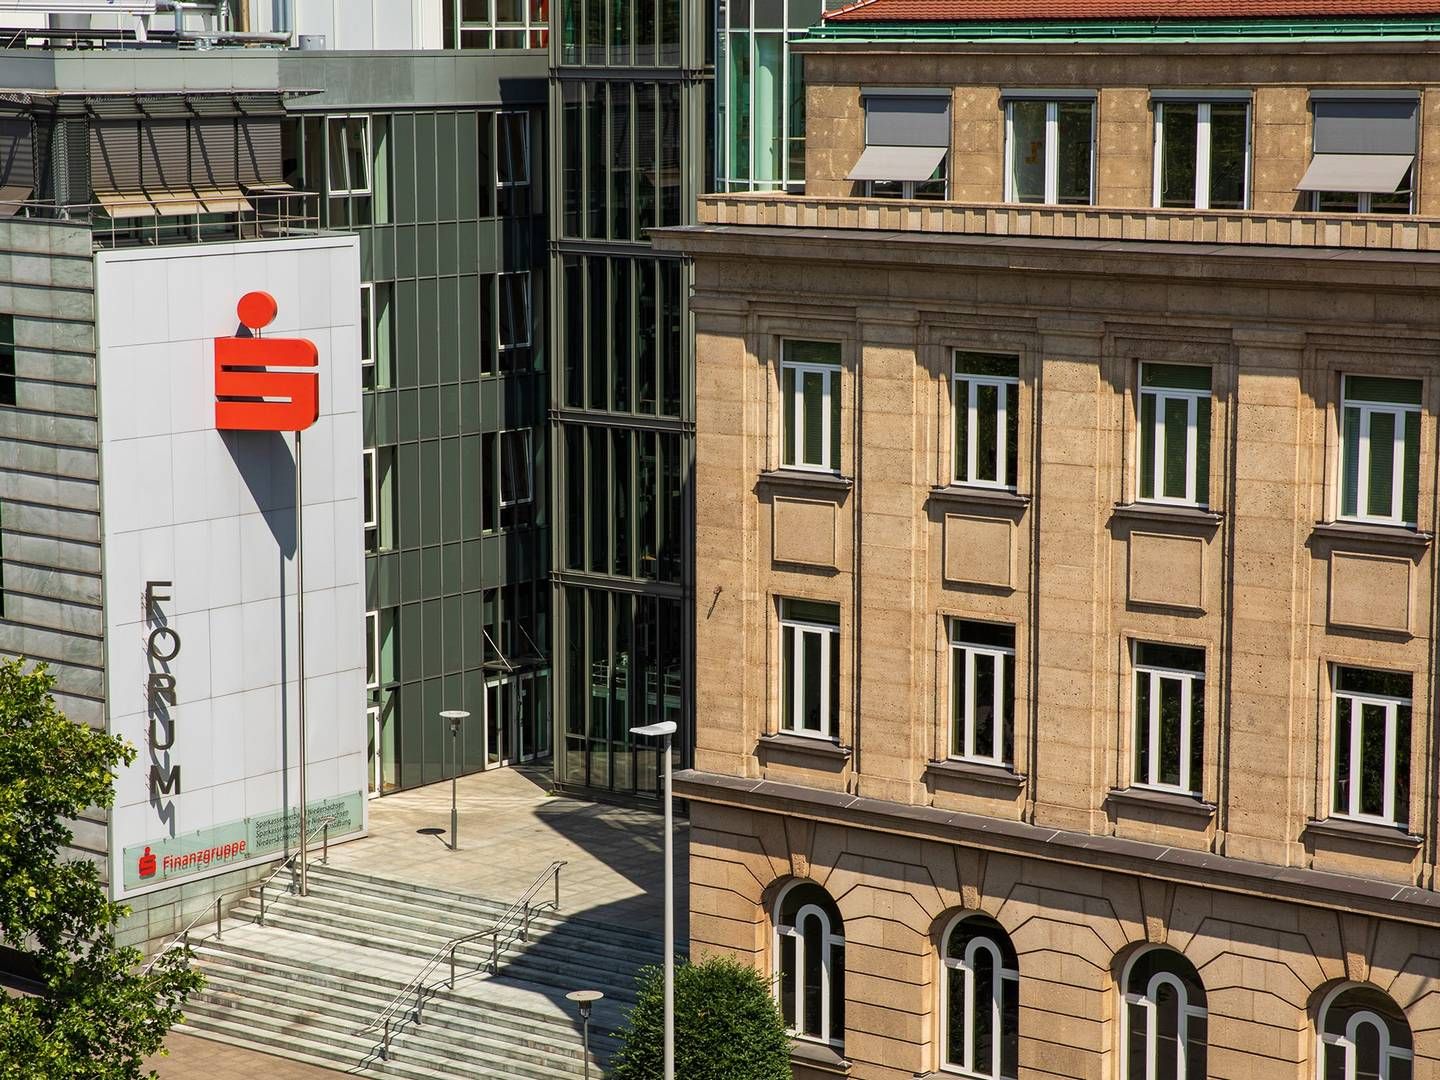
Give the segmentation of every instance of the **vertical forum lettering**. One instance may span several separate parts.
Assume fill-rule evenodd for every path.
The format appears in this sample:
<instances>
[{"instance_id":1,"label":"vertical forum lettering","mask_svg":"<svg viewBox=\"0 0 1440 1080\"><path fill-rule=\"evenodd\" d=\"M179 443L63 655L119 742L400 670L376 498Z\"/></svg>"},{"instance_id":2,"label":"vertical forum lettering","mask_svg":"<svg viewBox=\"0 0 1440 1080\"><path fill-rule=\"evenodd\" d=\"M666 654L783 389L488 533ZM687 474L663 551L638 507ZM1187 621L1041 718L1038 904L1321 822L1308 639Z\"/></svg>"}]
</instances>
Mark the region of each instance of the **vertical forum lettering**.
<instances>
[{"instance_id":1,"label":"vertical forum lettering","mask_svg":"<svg viewBox=\"0 0 1440 1080\"><path fill-rule=\"evenodd\" d=\"M151 752L150 791L152 801L159 802L162 796L180 794L180 766L170 766L168 750L175 744L175 719L170 710L177 706L176 679L168 667L179 655L182 644L178 632L169 626L160 604L172 600L168 591L174 584L169 581L147 581L144 600L146 624L151 626L146 641L148 674L147 685L148 741Z\"/></svg>"}]
</instances>

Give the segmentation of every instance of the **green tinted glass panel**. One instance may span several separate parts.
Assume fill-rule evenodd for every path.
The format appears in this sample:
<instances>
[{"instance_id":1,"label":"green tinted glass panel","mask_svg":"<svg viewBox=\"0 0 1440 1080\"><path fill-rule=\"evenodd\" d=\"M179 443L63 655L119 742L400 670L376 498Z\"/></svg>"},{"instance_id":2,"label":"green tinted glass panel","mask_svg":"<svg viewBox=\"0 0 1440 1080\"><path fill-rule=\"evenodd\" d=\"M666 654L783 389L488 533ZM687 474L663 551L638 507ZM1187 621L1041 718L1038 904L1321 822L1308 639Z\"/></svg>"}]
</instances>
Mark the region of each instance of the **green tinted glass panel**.
<instances>
[{"instance_id":1,"label":"green tinted glass panel","mask_svg":"<svg viewBox=\"0 0 1440 1080\"><path fill-rule=\"evenodd\" d=\"M1393 489L1395 419L1394 414L1382 412L1372 412L1369 418L1369 452L1367 516L1390 517L1394 514Z\"/></svg>"},{"instance_id":2,"label":"green tinted glass panel","mask_svg":"<svg viewBox=\"0 0 1440 1080\"><path fill-rule=\"evenodd\" d=\"M1136 732L1135 745L1134 777L1139 782L1148 782L1150 749L1149 741L1150 687L1151 679L1143 674L1135 678L1136 692L1135 717Z\"/></svg>"},{"instance_id":3,"label":"green tinted glass panel","mask_svg":"<svg viewBox=\"0 0 1440 1080\"><path fill-rule=\"evenodd\" d=\"M1136 662L1138 666L1162 668L1187 671L1204 674L1205 654L1203 649L1157 643L1142 642L1137 645Z\"/></svg>"},{"instance_id":4,"label":"green tinted glass panel","mask_svg":"<svg viewBox=\"0 0 1440 1080\"><path fill-rule=\"evenodd\" d=\"M1015 630L1013 626L963 620L952 620L951 624L952 638L954 642L988 647L1012 649L1015 647Z\"/></svg>"},{"instance_id":5,"label":"green tinted glass panel","mask_svg":"<svg viewBox=\"0 0 1440 1080\"><path fill-rule=\"evenodd\" d=\"M970 383L965 380L955 380L954 385L955 446L954 471L956 480L963 482L970 480L968 456Z\"/></svg>"},{"instance_id":6,"label":"green tinted glass panel","mask_svg":"<svg viewBox=\"0 0 1440 1080\"><path fill-rule=\"evenodd\" d=\"M963 650L956 649L951 651L952 663L951 681L952 693L951 755L965 754L965 727L964 720L966 704L965 654Z\"/></svg>"},{"instance_id":7,"label":"green tinted glass panel","mask_svg":"<svg viewBox=\"0 0 1440 1080\"><path fill-rule=\"evenodd\" d=\"M1013 487L1017 485L1018 467L1019 410L1018 385L1006 388L1006 422L1007 426L1006 441L1006 476L1007 484Z\"/></svg>"},{"instance_id":8,"label":"green tinted glass panel","mask_svg":"<svg viewBox=\"0 0 1440 1080\"><path fill-rule=\"evenodd\" d=\"M1163 465L1164 471L1164 495L1168 498L1182 499L1186 497L1189 412L1190 401L1185 398L1167 397L1164 402L1165 448Z\"/></svg>"},{"instance_id":9,"label":"green tinted glass panel","mask_svg":"<svg viewBox=\"0 0 1440 1080\"><path fill-rule=\"evenodd\" d=\"M823 373L806 371L801 373L803 429L803 463L810 465L824 465L823 421L826 404L825 397L827 378Z\"/></svg>"},{"instance_id":10,"label":"green tinted glass panel","mask_svg":"<svg viewBox=\"0 0 1440 1080\"><path fill-rule=\"evenodd\" d=\"M840 466L840 443L841 437L840 414L840 398L838 372L830 377L830 456L829 463L832 468L838 470Z\"/></svg>"},{"instance_id":11,"label":"green tinted glass panel","mask_svg":"<svg viewBox=\"0 0 1440 1080\"><path fill-rule=\"evenodd\" d=\"M794 599L785 599L782 603L782 617L787 620L821 624L839 627L839 605L820 602Z\"/></svg>"},{"instance_id":12,"label":"green tinted glass panel","mask_svg":"<svg viewBox=\"0 0 1440 1080\"><path fill-rule=\"evenodd\" d=\"M1395 761L1394 774L1394 810L1395 820L1402 825L1408 825L1410 796L1410 742L1411 706L1398 706L1396 710L1396 744L1394 748ZM1397 1075L1392 1070L1392 1078Z\"/></svg>"},{"instance_id":13,"label":"green tinted glass panel","mask_svg":"<svg viewBox=\"0 0 1440 1080\"><path fill-rule=\"evenodd\" d=\"M1193 207L1195 203L1197 129L1199 104L1177 102L1160 105L1163 130L1161 154L1161 206L1166 207Z\"/></svg>"},{"instance_id":14,"label":"green tinted glass panel","mask_svg":"<svg viewBox=\"0 0 1440 1080\"><path fill-rule=\"evenodd\" d=\"M1210 455L1211 421L1211 400L1207 397L1199 399L1196 403L1197 427L1197 450L1195 468L1195 496L1197 503L1208 506Z\"/></svg>"},{"instance_id":15,"label":"green tinted glass panel","mask_svg":"<svg viewBox=\"0 0 1440 1080\"><path fill-rule=\"evenodd\" d=\"M1211 369L1206 366L1145 363L1141 365L1141 386L1148 387L1183 389L1209 391L1211 387Z\"/></svg>"},{"instance_id":16,"label":"green tinted glass panel","mask_svg":"<svg viewBox=\"0 0 1440 1080\"><path fill-rule=\"evenodd\" d=\"M1094 106L1092 102L1062 101L1057 106L1058 131L1057 160L1057 195L1059 204L1089 204L1091 200L1092 139L1092 119Z\"/></svg>"},{"instance_id":17,"label":"green tinted glass panel","mask_svg":"<svg viewBox=\"0 0 1440 1080\"><path fill-rule=\"evenodd\" d=\"M796 389L795 385L796 373L794 369L786 367L782 371L782 405L783 413L784 463L789 464L796 464L796 441L794 401Z\"/></svg>"},{"instance_id":18,"label":"green tinted glass panel","mask_svg":"<svg viewBox=\"0 0 1440 1080\"><path fill-rule=\"evenodd\" d=\"M1141 498L1155 498L1154 460L1156 429L1156 399L1155 395L1143 394L1141 400L1140 435L1139 490Z\"/></svg>"},{"instance_id":19,"label":"green tinted glass panel","mask_svg":"<svg viewBox=\"0 0 1440 1080\"><path fill-rule=\"evenodd\" d=\"M1183 683L1180 679L1160 678L1159 683L1159 759L1158 782L1176 787L1181 782L1182 732L1181 720Z\"/></svg>"},{"instance_id":20,"label":"green tinted glass panel","mask_svg":"<svg viewBox=\"0 0 1440 1080\"><path fill-rule=\"evenodd\" d=\"M1045 197L1046 147L1046 103L1038 101L1016 101L1011 104L1011 176L1014 196L1017 201L1027 203L1043 203Z\"/></svg>"},{"instance_id":21,"label":"green tinted glass panel","mask_svg":"<svg viewBox=\"0 0 1440 1080\"><path fill-rule=\"evenodd\" d=\"M1392 404L1420 405L1421 401L1421 384L1420 380L1386 378L1369 376L1346 376L1344 380L1344 396L1347 401L1363 401Z\"/></svg>"},{"instance_id":22,"label":"green tinted glass panel","mask_svg":"<svg viewBox=\"0 0 1440 1080\"><path fill-rule=\"evenodd\" d=\"M1378 816L1384 813L1384 781L1386 750L1386 706L1372 703L1362 703L1360 708L1361 720L1361 755L1359 811L1364 814Z\"/></svg>"},{"instance_id":23,"label":"green tinted glass panel","mask_svg":"<svg viewBox=\"0 0 1440 1080\"><path fill-rule=\"evenodd\" d=\"M958 351L954 357L954 370L957 375L967 374L994 377L1018 378L1019 360L1016 356Z\"/></svg>"},{"instance_id":24,"label":"green tinted glass panel","mask_svg":"<svg viewBox=\"0 0 1440 1080\"><path fill-rule=\"evenodd\" d=\"M992 384L982 384L976 387L976 471L975 480L993 482L998 480L997 436L998 432L999 389Z\"/></svg>"},{"instance_id":25,"label":"green tinted glass panel","mask_svg":"<svg viewBox=\"0 0 1440 1080\"><path fill-rule=\"evenodd\" d=\"M1344 410L1343 422L1341 516L1352 517L1358 515L1358 497L1361 409L1347 406Z\"/></svg>"},{"instance_id":26,"label":"green tinted glass panel","mask_svg":"<svg viewBox=\"0 0 1440 1080\"><path fill-rule=\"evenodd\" d=\"M837 342L821 342L788 340L783 343L783 358L786 363L827 364L838 367L841 362L841 345Z\"/></svg>"},{"instance_id":27,"label":"green tinted glass panel","mask_svg":"<svg viewBox=\"0 0 1440 1080\"><path fill-rule=\"evenodd\" d=\"M782 713L785 728L795 727L796 722L793 706L794 702L794 638L796 631L792 628L787 626L782 628L782 680L781 697Z\"/></svg>"},{"instance_id":28,"label":"green tinted glass panel","mask_svg":"<svg viewBox=\"0 0 1440 1080\"><path fill-rule=\"evenodd\" d=\"M1412 680L1410 675L1398 673L1348 667L1337 669L1336 680L1336 690L1343 693L1356 693L1407 699L1411 698Z\"/></svg>"}]
</instances>

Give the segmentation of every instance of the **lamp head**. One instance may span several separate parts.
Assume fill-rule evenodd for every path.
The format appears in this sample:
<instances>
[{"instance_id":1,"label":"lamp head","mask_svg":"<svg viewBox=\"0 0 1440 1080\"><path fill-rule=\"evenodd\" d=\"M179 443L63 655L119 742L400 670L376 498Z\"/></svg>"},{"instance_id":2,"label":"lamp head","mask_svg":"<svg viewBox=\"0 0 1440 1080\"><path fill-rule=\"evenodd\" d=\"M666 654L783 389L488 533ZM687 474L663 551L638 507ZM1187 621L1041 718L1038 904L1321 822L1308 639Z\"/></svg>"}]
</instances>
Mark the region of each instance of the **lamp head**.
<instances>
[{"instance_id":1,"label":"lamp head","mask_svg":"<svg viewBox=\"0 0 1440 1080\"><path fill-rule=\"evenodd\" d=\"M589 1020L594 1003L605 997L602 992L594 990L579 990L567 993L566 998L578 1005L582 1020Z\"/></svg>"},{"instance_id":2,"label":"lamp head","mask_svg":"<svg viewBox=\"0 0 1440 1080\"><path fill-rule=\"evenodd\" d=\"M457 732L462 722L470 716L469 711L459 710L444 710L439 715L444 719L448 721L453 733Z\"/></svg>"},{"instance_id":3,"label":"lamp head","mask_svg":"<svg viewBox=\"0 0 1440 1080\"><path fill-rule=\"evenodd\" d=\"M638 727L632 727L630 731L632 735L643 736L673 736L677 730L677 722L669 720Z\"/></svg>"}]
</instances>

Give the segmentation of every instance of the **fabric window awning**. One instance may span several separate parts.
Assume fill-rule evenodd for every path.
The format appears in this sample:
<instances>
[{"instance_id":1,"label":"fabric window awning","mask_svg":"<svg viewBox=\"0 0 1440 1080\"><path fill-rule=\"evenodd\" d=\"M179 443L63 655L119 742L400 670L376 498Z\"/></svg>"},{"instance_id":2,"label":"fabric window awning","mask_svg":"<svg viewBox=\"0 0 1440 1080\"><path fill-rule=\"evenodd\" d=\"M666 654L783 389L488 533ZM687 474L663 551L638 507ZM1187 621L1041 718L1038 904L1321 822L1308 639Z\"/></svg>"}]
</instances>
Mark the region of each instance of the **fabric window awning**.
<instances>
[{"instance_id":1,"label":"fabric window awning","mask_svg":"<svg viewBox=\"0 0 1440 1080\"><path fill-rule=\"evenodd\" d=\"M948 147L951 135L949 96L885 95L878 92L864 98L865 118L865 141L868 146Z\"/></svg>"},{"instance_id":2,"label":"fabric window awning","mask_svg":"<svg viewBox=\"0 0 1440 1080\"><path fill-rule=\"evenodd\" d=\"M1343 192L1352 193L1392 193L1397 190L1414 161L1413 154L1351 154L1317 153L1297 187L1299 191Z\"/></svg>"},{"instance_id":3,"label":"fabric window awning","mask_svg":"<svg viewBox=\"0 0 1440 1080\"><path fill-rule=\"evenodd\" d=\"M856 165L850 172L848 179L858 181L925 181L931 178L947 152L945 147L886 146L867 146Z\"/></svg>"}]
</instances>

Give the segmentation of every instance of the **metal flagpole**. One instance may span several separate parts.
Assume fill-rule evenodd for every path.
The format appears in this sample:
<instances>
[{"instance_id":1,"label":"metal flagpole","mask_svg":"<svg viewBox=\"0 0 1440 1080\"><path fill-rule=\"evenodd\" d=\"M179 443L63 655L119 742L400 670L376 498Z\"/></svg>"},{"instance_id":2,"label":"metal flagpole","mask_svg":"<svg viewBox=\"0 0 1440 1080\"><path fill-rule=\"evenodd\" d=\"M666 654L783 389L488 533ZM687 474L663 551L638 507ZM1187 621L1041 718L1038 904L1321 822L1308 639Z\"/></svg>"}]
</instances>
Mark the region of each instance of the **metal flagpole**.
<instances>
[{"instance_id":1,"label":"metal flagpole","mask_svg":"<svg viewBox=\"0 0 1440 1080\"><path fill-rule=\"evenodd\" d=\"M298 716L299 742L299 830L300 836L299 869L300 896L308 896L306 772L307 774L306 707L303 560L302 433L298 429L295 433L296 575L299 701Z\"/></svg>"}]
</instances>

